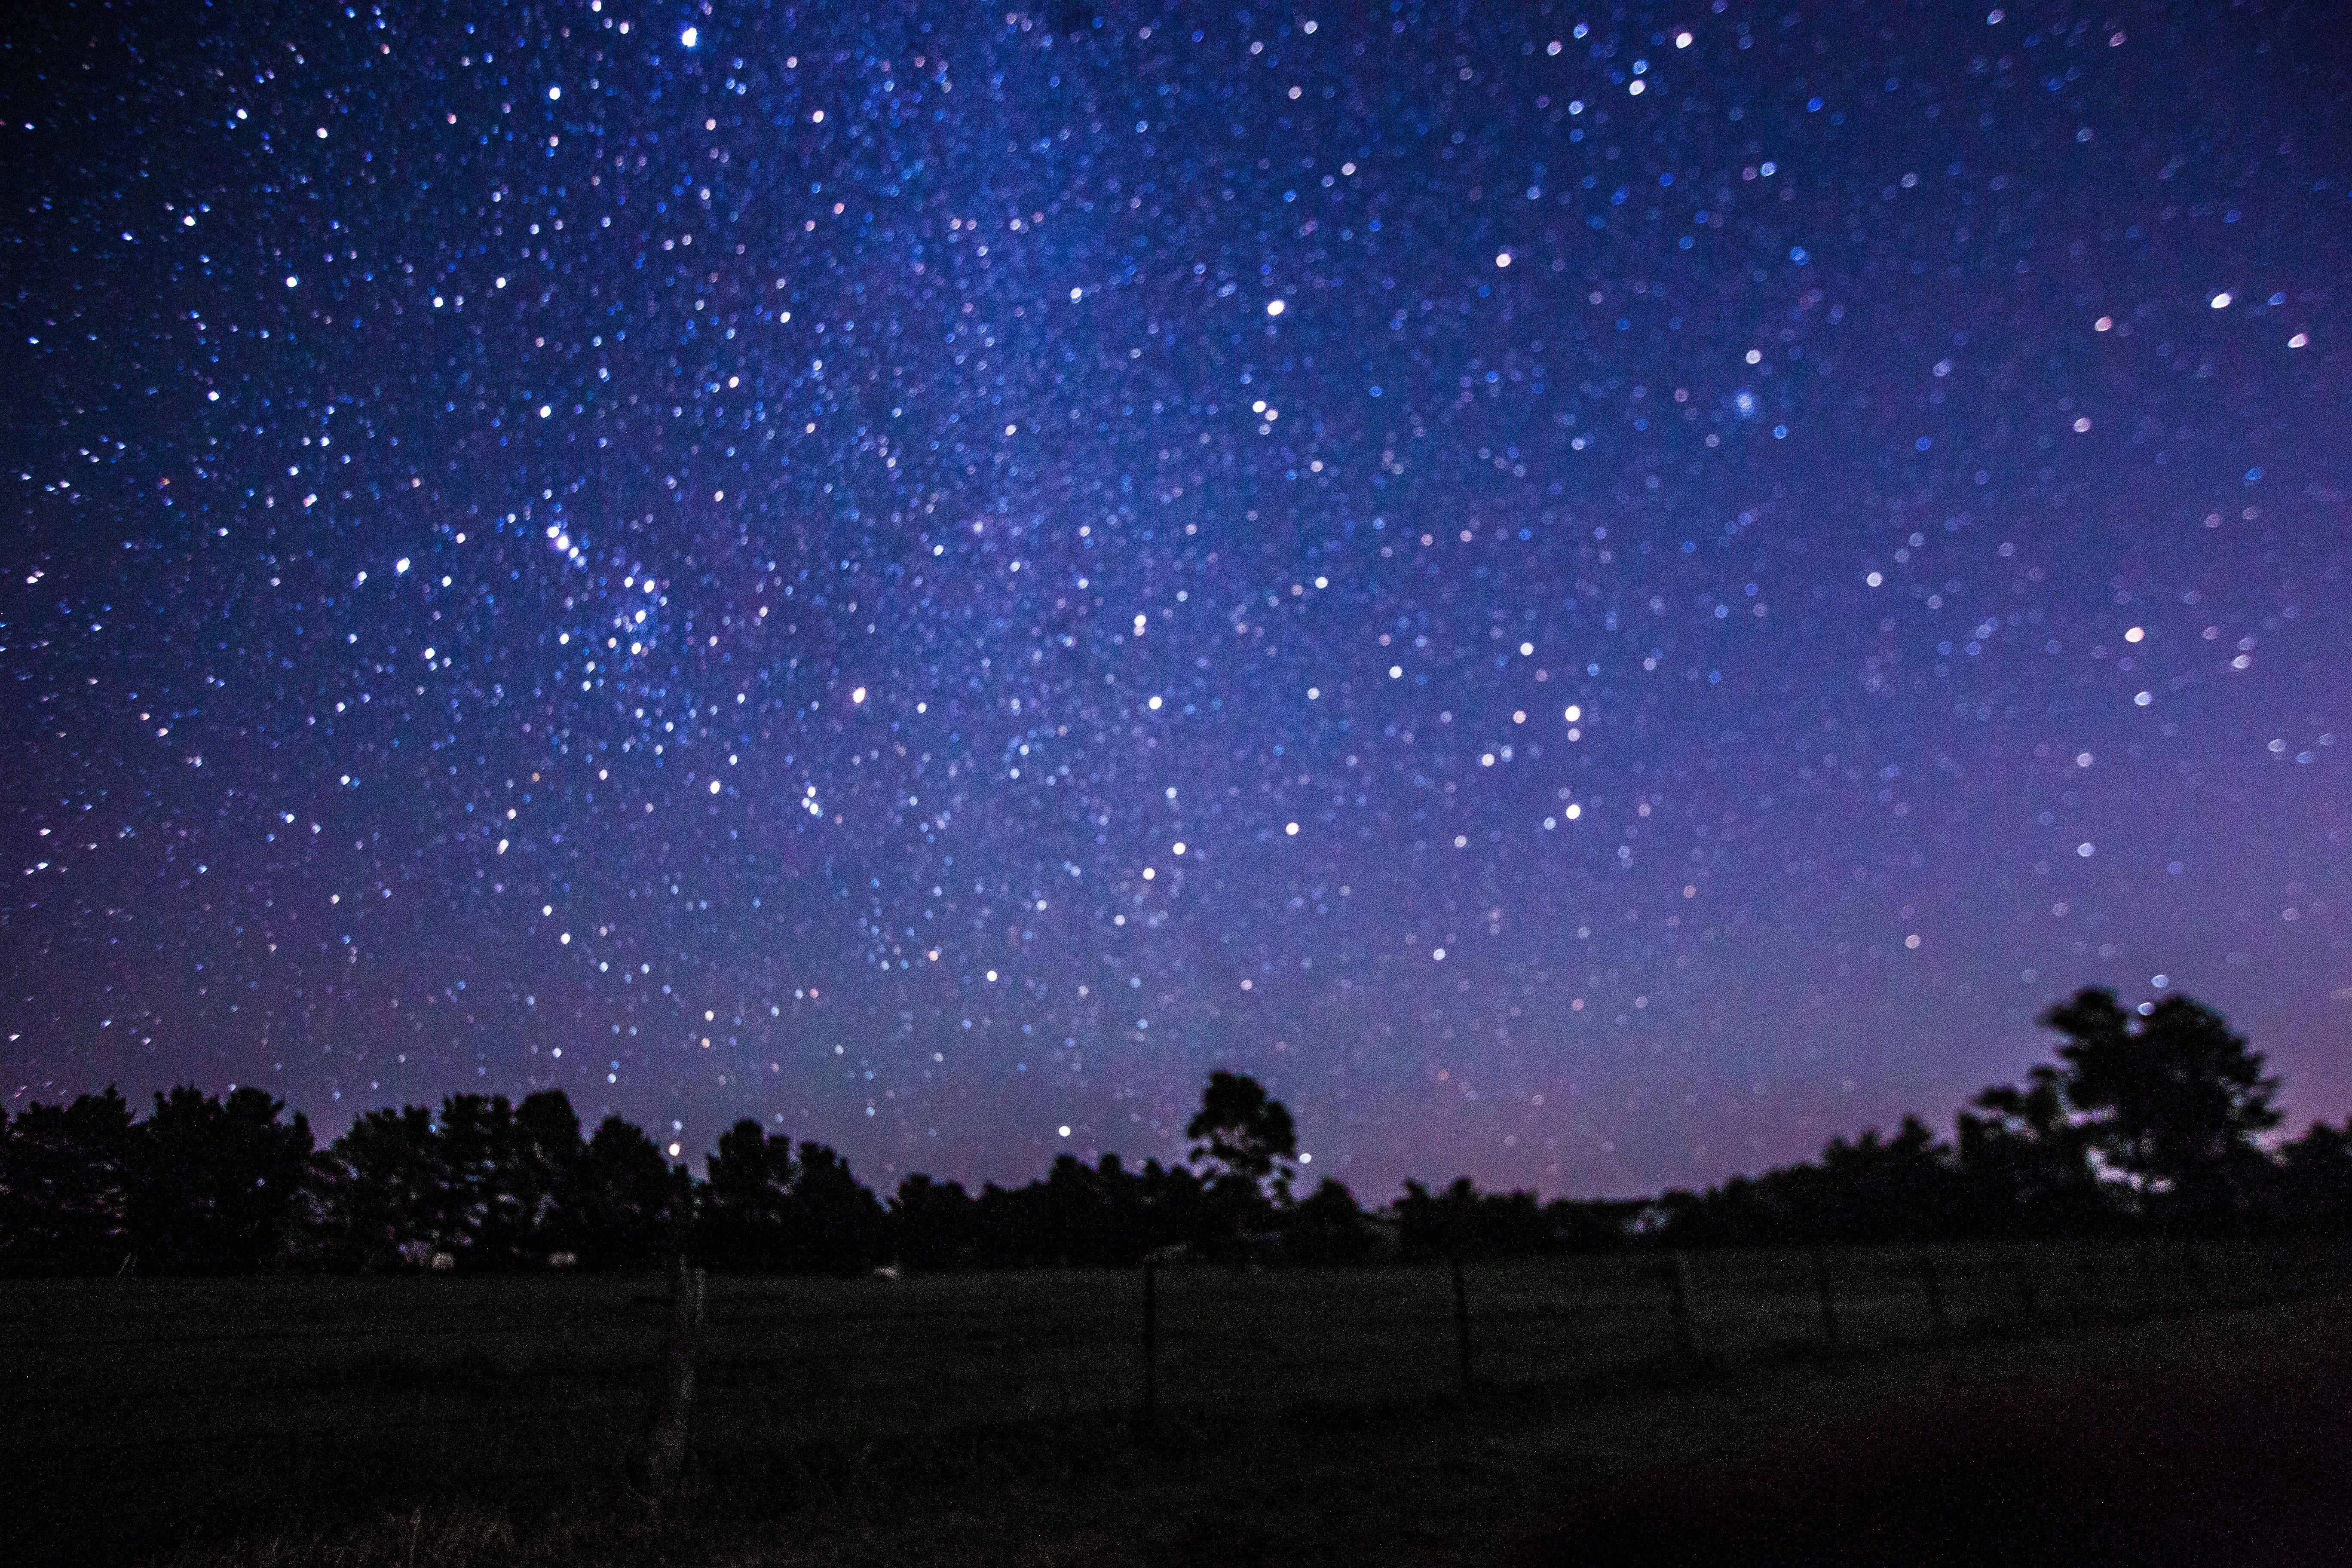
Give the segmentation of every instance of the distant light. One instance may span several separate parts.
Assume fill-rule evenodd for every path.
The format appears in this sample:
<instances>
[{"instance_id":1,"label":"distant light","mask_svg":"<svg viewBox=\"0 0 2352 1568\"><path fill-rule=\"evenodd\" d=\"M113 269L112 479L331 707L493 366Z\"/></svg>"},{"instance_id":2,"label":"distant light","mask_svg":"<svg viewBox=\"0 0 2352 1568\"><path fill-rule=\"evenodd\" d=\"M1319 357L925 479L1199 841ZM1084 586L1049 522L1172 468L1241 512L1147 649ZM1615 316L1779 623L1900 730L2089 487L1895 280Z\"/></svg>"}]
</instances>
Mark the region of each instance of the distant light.
<instances>
[{"instance_id":1,"label":"distant light","mask_svg":"<svg viewBox=\"0 0 2352 1568\"><path fill-rule=\"evenodd\" d=\"M1628 88L1629 95L1637 96L1642 94L1645 89L1645 82L1637 79L1631 82Z\"/></svg>"},{"instance_id":2,"label":"distant light","mask_svg":"<svg viewBox=\"0 0 2352 1568\"><path fill-rule=\"evenodd\" d=\"M1286 836L1295 837L1299 833L1299 825L1294 821L1286 824L1285 831Z\"/></svg>"},{"instance_id":3,"label":"distant light","mask_svg":"<svg viewBox=\"0 0 2352 1568\"><path fill-rule=\"evenodd\" d=\"M2215 310L2227 309L2232 302L2232 295L2226 290L2215 294L2210 300L2211 308Z\"/></svg>"},{"instance_id":4,"label":"distant light","mask_svg":"<svg viewBox=\"0 0 2352 1568\"><path fill-rule=\"evenodd\" d=\"M2140 626L2136 626L2129 628L2125 635L2126 642L2136 644L2143 640L2146 635L2144 628Z\"/></svg>"},{"instance_id":5,"label":"distant light","mask_svg":"<svg viewBox=\"0 0 2352 1568\"><path fill-rule=\"evenodd\" d=\"M1070 289L1069 298L1073 302L1080 300L1084 290L1080 288L1075 287Z\"/></svg>"},{"instance_id":6,"label":"distant light","mask_svg":"<svg viewBox=\"0 0 2352 1568\"><path fill-rule=\"evenodd\" d=\"M1581 716L1580 705L1570 705L1564 710L1564 719L1570 722L1576 722L1580 721Z\"/></svg>"},{"instance_id":7,"label":"distant light","mask_svg":"<svg viewBox=\"0 0 2352 1568\"><path fill-rule=\"evenodd\" d=\"M2152 692L2144 690L2137 694L2133 700L2136 706L2144 707L2149 706L2152 702Z\"/></svg>"},{"instance_id":8,"label":"distant light","mask_svg":"<svg viewBox=\"0 0 2352 1568\"><path fill-rule=\"evenodd\" d=\"M404 574L410 569L411 562L408 557L403 557L396 560L394 569L396 574Z\"/></svg>"},{"instance_id":9,"label":"distant light","mask_svg":"<svg viewBox=\"0 0 2352 1568\"><path fill-rule=\"evenodd\" d=\"M2108 316L2103 315L2095 321L2095 331L2103 333L2112 330L2114 323L2112 318Z\"/></svg>"},{"instance_id":10,"label":"distant light","mask_svg":"<svg viewBox=\"0 0 2352 1568\"><path fill-rule=\"evenodd\" d=\"M1177 841L1171 846L1171 853L1180 857L1186 853L1187 845L1182 841Z\"/></svg>"},{"instance_id":11,"label":"distant light","mask_svg":"<svg viewBox=\"0 0 2352 1568\"><path fill-rule=\"evenodd\" d=\"M1694 40L1693 35L1687 31L1682 31L1676 35L1675 41L1675 47L1679 49L1690 47Z\"/></svg>"},{"instance_id":12,"label":"distant light","mask_svg":"<svg viewBox=\"0 0 2352 1568\"><path fill-rule=\"evenodd\" d=\"M850 698L854 704L862 704L866 699L867 692L866 687L860 686L854 689Z\"/></svg>"},{"instance_id":13,"label":"distant light","mask_svg":"<svg viewBox=\"0 0 2352 1568\"><path fill-rule=\"evenodd\" d=\"M720 793L721 785L719 781L714 779L709 782L709 793L716 795Z\"/></svg>"},{"instance_id":14,"label":"distant light","mask_svg":"<svg viewBox=\"0 0 2352 1568\"><path fill-rule=\"evenodd\" d=\"M551 101L560 100L562 90L560 86L551 85L546 95Z\"/></svg>"},{"instance_id":15,"label":"distant light","mask_svg":"<svg viewBox=\"0 0 2352 1568\"><path fill-rule=\"evenodd\" d=\"M299 278L295 275L288 275L284 280L285 287L291 289L296 288L299 283Z\"/></svg>"},{"instance_id":16,"label":"distant light","mask_svg":"<svg viewBox=\"0 0 2352 1568\"><path fill-rule=\"evenodd\" d=\"M1916 950L1920 946L1921 939L1916 933L1906 935L1905 944L1906 950Z\"/></svg>"},{"instance_id":17,"label":"distant light","mask_svg":"<svg viewBox=\"0 0 2352 1568\"><path fill-rule=\"evenodd\" d=\"M1072 1129L1066 1124L1062 1124L1057 1127L1058 1135L1064 1138L1070 1137Z\"/></svg>"},{"instance_id":18,"label":"distant light","mask_svg":"<svg viewBox=\"0 0 2352 1568\"><path fill-rule=\"evenodd\" d=\"M1284 313L1286 307L1285 301L1277 299L1267 301L1265 309L1267 314L1271 317L1278 317Z\"/></svg>"},{"instance_id":19,"label":"distant light","mask_svg":"<svg viewBox=\"0 0 2352 1568\"><path fill-rule=\"evenodd\" d=\"M1884 578L1882 574L1876 571L1873 571L1867 574L1865 580L1866 585L1874 589L1883 585Z\"/></svg>"},{"instance_id":20,"label":"distant light","mask_svg":"<svg viewBox=\"0 0 2352 1568\"><path fill-rule=\"evenodd\" d=\"M1442 946L1433 950L1432 957L1434 962L1443 962L1446 955L1445 951Z\"/></svg>"},{"instance_id":21,"label":"distant light","mask_svg":"<svg viewBox=\"0 0 2352 1568\"><path fill-rule=\"evenodd\" d=\"M2095 852L2095 845L2087 841L2078 845L2076 853L2079 857L2086 858L2092 857Z\"/></svg>"},{"instance_id":22,"label":"distant light","mask_svg":"<svg viewBox=\"0 0 2352 1568\"><path fill-rule=\"evenodd\" d=\"M1499 268L1507 268L1511 264L1512 257L1508 251L1502 251L1497 254L1496 259L1496 266Z\"/></svg>"},{"instance_id":23,"label":"distant light","mask_svg":"<svg viewBox=\"0 0 2352 1568\"><path fill-rule=\"evenodd\" d=\"M698 42L698 30L690 25L682 30L679 39L681 46L688 49L696 48Z\"/></svg>"},{"instance_id":24,"label":"distant light","mask_svg":"<svg viewBox=\"0 0 2352 1568\"><path fill-rule=\"evenodd\" d=\"M2309 341L2307 333L2298 332L2288 340L2288 346L2292 349L2299 349L2307 346Z\"/></svg>"}]
</instances>

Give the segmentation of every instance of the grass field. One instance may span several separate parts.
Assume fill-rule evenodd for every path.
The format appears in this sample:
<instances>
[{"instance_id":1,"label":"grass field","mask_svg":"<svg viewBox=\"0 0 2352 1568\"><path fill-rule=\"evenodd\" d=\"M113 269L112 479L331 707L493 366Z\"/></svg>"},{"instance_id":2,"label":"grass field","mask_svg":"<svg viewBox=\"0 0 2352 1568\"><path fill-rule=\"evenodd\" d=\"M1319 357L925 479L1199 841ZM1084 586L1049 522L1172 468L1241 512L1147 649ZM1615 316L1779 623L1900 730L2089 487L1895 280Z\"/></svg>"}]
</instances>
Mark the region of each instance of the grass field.
<instances>
[{"instance_id":1,"label":"grass field","mask_svg":"<svg viewBox=\"0 0 2352 1568\"><path fill-rule=\"evenodd\" d=\"M667 1305L658 1280L559 1277L17 1281L0 1285L0 1333L15 1353L0 1429L0 1495L14 1561L99 1561L296 1524L327 1529L420 1508L489 1507L523 1518L609 1496L646 1408ZM1140 1389L1141 1276L1074 1271L876 1279L711 1279L693 1429L700 1484L805 1492L823 1473L882 1448L971 1456L1004 1433L1031 1447L1057 1430L1080 1442L1120 1426ZM2119 1244L1828 1254L1839 1337L1830 1343L1812 1258L1795 1253L1698 1255L1689 1259L1690 1297L1706 1366L1718 1374L1794 1364L1870 1363L1937 1337L1922 1259L1932 1256L1949 1341L1995 1363L2036 1336L2335 1289L2347 1271L2340 1253ZM1405 1267L1319 1271L1163 1270L1159 1279L1159 1399L1167 1422L1181 1429L1307 1423L1313 1430L1442 1409L1459 1390L1454 1301L1445 1269ZM1475 1379L1488 1398L1675 1386L1692 1374L1679 1364L1659 1258L1585 1258L1470 1266L1465 1280Z\"/></svg>"}]
</instances>

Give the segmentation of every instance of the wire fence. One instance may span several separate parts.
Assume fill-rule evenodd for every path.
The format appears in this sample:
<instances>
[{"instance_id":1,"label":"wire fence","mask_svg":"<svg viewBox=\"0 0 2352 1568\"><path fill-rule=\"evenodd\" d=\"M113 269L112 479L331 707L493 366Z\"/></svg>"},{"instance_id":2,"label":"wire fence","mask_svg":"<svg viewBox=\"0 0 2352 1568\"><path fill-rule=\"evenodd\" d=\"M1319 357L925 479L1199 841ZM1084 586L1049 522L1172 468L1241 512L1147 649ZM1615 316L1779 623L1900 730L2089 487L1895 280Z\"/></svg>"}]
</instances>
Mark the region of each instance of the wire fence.
<instances>
[{"instance_id":1,"label":"wire fence","mask_svg":"<svg viewBox=\"0 0 2352 1568\"><path fill-rule=\"evenodd\" d=\"M0 1320L25 1369L13 1417L0 1417L0 1463L41 1469L83 1458L253 1471L289 1453L313 1464L369 1463L394 1474L596 1468L643 1444L649 1405L671 1398L701 1455L718 1458L1066 1416L1213 1411L1227 1418L1425 1402L1486 1390L1558 1385L2064 1331L2104 1321L2257 1304L2352 1285L2352 1248L2341 1244L2133 1241L1594 1257L1262 1270L1202 1266L873 1279L714 1278L681 1362L672 1285L663 1280L530 1277L20 1282L0 1289ZM683 1399L673 1389L682 1363L694 1382Z\"/></svg>"}]
</instances>

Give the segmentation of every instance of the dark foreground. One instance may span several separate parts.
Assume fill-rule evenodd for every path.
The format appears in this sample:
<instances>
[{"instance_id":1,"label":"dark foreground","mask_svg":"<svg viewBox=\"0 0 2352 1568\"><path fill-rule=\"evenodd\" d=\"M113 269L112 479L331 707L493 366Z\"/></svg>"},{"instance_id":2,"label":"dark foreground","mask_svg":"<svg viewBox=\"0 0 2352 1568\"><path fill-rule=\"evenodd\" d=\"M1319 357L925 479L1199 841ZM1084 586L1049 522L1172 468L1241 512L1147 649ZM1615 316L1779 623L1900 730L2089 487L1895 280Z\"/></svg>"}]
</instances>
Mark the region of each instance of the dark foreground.
<instances>
[{"instance_id":1,"label":"dark foreground","mask_svg":"<svg viewBox=\"0 0 2352 1568\"><path fill-rule=\"evenodd\" d=\"M175 1563L499 1564L903 1564L1645 1563L2344 1563L2352 1528L2352 1313L2341 1301L2309 1301L2064 1331L1681 1376L1664 1373L1370 1413L1301 1414L1232 1428L1187 1414L1140 1435L1111 1417L1082 1417L876 1447L762 1479L705 1480L659 1511L599 1489L563 1507L522 1514L473 1502L320 1530L260 1528L164 1558Z\"/></svg>"}]
</instances>

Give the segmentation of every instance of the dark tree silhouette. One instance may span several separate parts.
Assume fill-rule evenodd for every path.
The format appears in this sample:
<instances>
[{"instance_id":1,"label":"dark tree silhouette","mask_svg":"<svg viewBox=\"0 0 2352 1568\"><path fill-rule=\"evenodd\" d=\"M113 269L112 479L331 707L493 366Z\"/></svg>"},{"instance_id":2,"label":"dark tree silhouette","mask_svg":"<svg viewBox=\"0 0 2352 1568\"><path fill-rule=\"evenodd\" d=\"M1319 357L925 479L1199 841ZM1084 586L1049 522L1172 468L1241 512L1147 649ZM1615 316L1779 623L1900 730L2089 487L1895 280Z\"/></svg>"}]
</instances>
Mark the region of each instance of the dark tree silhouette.
<instances>
[{"instance_id":1,"label":"dark tree silhouette","mask_svg":"<svg viewBox=\"0 0 2352 1568\"><path fill-rule=\"evenodd\" d=\"M1248 1076L1213 1070L1199 1110L1185 1128L1185 1136L1193 1141L1192 1160L1206 1165L1213 1180L1234 1180L1278 1195L1286 1193L1297 1148L1295 1126L1287 1110Z\"/></svg>"},{"instance_id":2,"label":"dark tree silhouette","mask_svg":"<svg viewBox=\"0 0 2352 1568\"><path fill-rule=\"evenodd\" d=\"M535 1091L516 1106L511 1125L511 1145L505 1161L507 1181L526 1220L516 1262L538 1267L560 1253L577 1258L587 1245L577 1207L576 1190L585 1152L579 1118L563 1090Z\"/></svg>"},{"instance_id":3,"label":"dark tree silhouette","mask_svg":"<svg viewBox=\"0 0 2352 1568\"><path fill-rule=\"evenodd\" d=\"M330 1216L329 1255L348 1266L373 1270L422 1263L438 1246L446 1183L441 1151L429 1110L420 1105L365 1112L329 1148L324 1163L325 1210Z\"/></svg>"},{"instance_id":4,"label":"dark tree silhouette","mask_svg":"<svg viewBox=\"0 0 2352 1568\"><path fill-rule=\"evenodd\" d=\"M129 1206L130 1228L142 1269L162 1272L219 1273L257 1271L283 1254L291 1241L311 1163L313 1139L306 1118L298 1112L289 1123L279 1120L286 1107L251 1086L234 1089L223 1101L189 1084L155 1096L154 1112L138 1127Z\"/></svg>"},{"instance_id":5,"label":"dark tree silhouette","mask_svg":"<svg viewBox=\"0 0 2352 1568\"><path fill-rule=\"evenodd\" d=\"M932 1271L967 1266L979 1262L978 1230L974 1201L960 1184L934 1182L929 1175L914 1174L903 1179L889 1206L888 1229L891 1254L907 1267Z\"/></svg>"},{"instance_id":6,"label":"dark tree silhouette","mask_svg":"<svg viewBox=\"0 0 2352 1568\"><path fill-rule=\"evenodd\" d=\"M692 1211L692 1188L684 1167L669 1165L654 1142L639 1128L617 1116L607 1116L589 1140L572 1186L570 1201L584 1244L577 1250L583 1265L613 1269L639 1269L658 1266L676 1251Z\"/></svg>"},{"instance_id":7,"label":"dark tree silhouette","mask_svg":"<svg viewBox=\"0 0 2352 1568\"><path fill-rule=\"evenodd\" d=\"M2186 997L2168 997L2141 1019L2124 1010L2110 989L2086 989L2044 1013L2041 1022L2068 1037L2056 1054L2065 1065L2064 1090L2069 1104L2090 1116L2095 1146L2105 1162L2132 1183L2155 1215L2193 1225L2212 1225L2250 1211L2267 1174L2267 1158L2254 1140L2281 1121L2271 1103L2278 1080L2263 1076L2263 1060L2217 1013Z\"/></svg>"},{"instance_id":8,"label":"dark tree silhouette","mask_svg":"<svg viewBox=\"0 0 2352 1568\"><path fill-rule=\"evenodd\" d=\"M1219 1070L1212 1072L1199 1110L1185 1128L1192 1160L1207 1176L1207 1211L1194 1244L1214 1254L1237 1255L1246 1237L1269 1229L1278 1207L1287 1207L1297 1131L1288 1110L1251 1077Z\"/></svg>"},{"instance_id":9,"label":"dark tree silhouette","mask_svg":"<svg viewBox=\"0 0 2352 1568\"><path fill-rule=\"evenodd\" d=\"M1336 1180L1291 1203L1297 1131L1288 1111L1246 1075L1213 1072L1186 1131L1193 1166L1058 1156L1040 1179L970 1194L959 1184L909 1175L886 1210L835 1151L739 1122L719 1139L699 1184L631 1123L608 1116L586 1142L566 1096L449 1096L436 1114L418 1105L369 1111L317 1157L305 1122L258 1089L238 1089L218 1101L190 1086L162 1094L141 1122L114 1090L0 1116L0 1271L111 1272L134 1256L149 1270L230 1271L305 1262L380 1270L447 1260L467 1268L541 1268L557 1257L611 1269L660 1267L690 1245L722 1268L853 1271L890 1258L919 1268L1130 1265L1181 1241L1206 1256L1339 1264L1393 1255L1519 1256L1654 1245L1685 1247L1926 1241L1963 1235L2082 1235L2138 1227L2352 1230L2352 1127L2319 1123L2271 1153L2257 1140L2279 1121L2261 1058L2210 1009L2179 996L2128 1014L2107 991L2085 990L2042 1016L2066 1043L2021 1084L1989 1087L1958 1117L1956 1147L1907 1116L1894 1133L1831 1139L1819 1159L1653 1199L1539 1202L1532 1192L1482 1193L1465 1177L1437 1193L1412 1181L1388 1211L1369 1215Z\"/></svg>"},{"instance_id":10,"label":"dark tree silhouette","mask_svg":"<svg viewBox=\"0 0 2352 1568\"><path fill-rule=\"evenodd\" d=\"M1967 1228L1978 1233L2081 1234L2102 1227L2112 1215L2112 1205L2091 1162L2092 1133L2069 1115L2063 1074L2049 1065L2032 1068L2024 1086L1989 1086L1957 1120L1958 1152Z\"/></svg>"},{"instance_id":11,"label":"dark tree silhouette","mask_svg":"<svg viewBox=\"0 0 2352 1568\"><path fill-rule=\"evenodd\" d=\"M2334 1233L2352 1228L2352 1119L2341 1129L2315 1121L2303 1137L2285 1143L2280 1150L2280 1167L2276 1194L2276 1218L2280 1223Z\"/></svg>"},{"instance_id":12,"label":"dark tree silhouette","mask_svg":"<svg viewBox=\"0 0 2352 1568\"><path fill-rule=\"evenodd\" d=\"M30 1104L6 1126L0 1142L0 1266L16 1273L110 1273L121 1265L131 1247L126 1212L134 1142L130 1108L111 1086L100 1095L83 1094L66 1105Z\"/></svg>"},{"instance_id":13,"label":"dark tree silhouette","mask_svg":"<svg viewBox=\"0 0 2352 1568\"><path fill-rule=\"evenodd\" d=\"M1350 1264L1363 1262L1381 1246L1381 1236L1361 1209L1350 1190L1336 1179L1327 1178L1286 1215L1286 1243L1294 1259L1311 1264Z\"/></svg>"},{"instance_id":14,"label":"dark tree silhouette","mask_svg":"<svg viewBox=\"0 0 2352 1568\"><path fill-rule=\"evenodd\" d=\"M787 1210L788 1242L794 1268L847 1273L879 1261L885 1212L875 1195L856 1181L847 1163L826 1145L804 1142L799 1147L798 1168Z\"/></svg>"},{"instance_id":15,"label":"dark tree silhouette","mask_svg":"<svg viewBox=\"0 0 2352 1568\"><path fill-rule=\"evenodd\" d=\"M790 1260L790 1205L795 1171L789 1136L770 1137L757 1121L744 1118L721 1135L707 1163L708 1180L702 1189L698 1227L703 1254L711 1267L741 1271L761 1271L785 1266Z\"/></svg>"}]
</instances>

